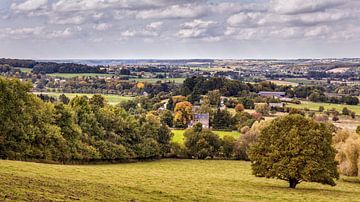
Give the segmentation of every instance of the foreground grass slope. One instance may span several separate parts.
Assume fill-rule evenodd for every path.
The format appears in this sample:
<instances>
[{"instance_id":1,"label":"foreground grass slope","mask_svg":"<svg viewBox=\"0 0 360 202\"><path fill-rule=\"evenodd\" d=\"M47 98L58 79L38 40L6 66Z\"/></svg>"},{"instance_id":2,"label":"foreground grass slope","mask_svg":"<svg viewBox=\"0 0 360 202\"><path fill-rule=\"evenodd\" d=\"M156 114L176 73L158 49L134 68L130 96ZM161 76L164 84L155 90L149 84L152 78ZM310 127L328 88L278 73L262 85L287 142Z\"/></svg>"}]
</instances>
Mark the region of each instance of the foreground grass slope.
<instances>
[{"instance_id":1,"label":"foreground grass slope","mask_svg":"<svg viewBox=\"0 0 360 202\"><path fill-rule=\"evenodd\" d=\"M288 200L297 201L360 201L360 179L344 177L337 182L337 186L333 187L312 183L301 183L297 189L289 189L286 181L268 180L252 176L249 162L240 161L226 161L174 160L164 160L149 162L106 165L54 165L2 160L0 164L0 200L30 200L34 201L45 200L82 200L86 201L93 200L118 201L212 201L284 201Z\"/></svg>"}]
</instances>

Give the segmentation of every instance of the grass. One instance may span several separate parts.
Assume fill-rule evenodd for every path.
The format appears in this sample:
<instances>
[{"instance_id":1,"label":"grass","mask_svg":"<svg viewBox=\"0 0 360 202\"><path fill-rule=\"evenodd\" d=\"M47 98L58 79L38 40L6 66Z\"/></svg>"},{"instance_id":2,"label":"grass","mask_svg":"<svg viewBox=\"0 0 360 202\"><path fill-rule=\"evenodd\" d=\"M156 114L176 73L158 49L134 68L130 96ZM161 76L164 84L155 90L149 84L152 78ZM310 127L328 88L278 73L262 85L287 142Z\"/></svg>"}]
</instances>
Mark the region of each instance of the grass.
<instances>
[{"instance_id":1,"label":"grass","mask_svg":"<svg viewBox=\"0 0 360 202\"><path fill-rule=\"evenodd\" d=\"M118 95L106 94L100 94L105 97L105 98L109 103L114 105L119 103L122 101L124 101L132 99L133 97L122 96ZM34 92L34 94L46 94L50 96L58 98L61 94L65 94L67 97L71 99L75 97L76 96L86 96L90 98L95 94L91 94L75 93L59 93L49 92L51 93L43 92Z\"/></svg>"},{"instance_id":2,"label":"grass","mask_svg":"<svg viewBox=\"0 0 360 202\"><path fill-rule=\"evenodd\" d=\"M297 83L297 84L310 85L321 83L325 83L327 81L321 80L310 80L306 78L285 78L284 80L288 82Z\"/></svg>"},{"instance_id":3,"label":"grass","mask_svg":"<svg viewBox=\"0 0 360 202\"><path fill-rule=\"evenodd\" d=\"M293 87L298 86L298 83L292 82L281 80L269 80L269 81L278 85L293 86Z\"/></svg>"},{"instance_id":4,"label":"grass","mask_svg":"<svg viewBox=\"0 0 360 202\"><path fill-rule=\"evenodd\" d=\"M68 78L79 77L85 76L86 77L97 77L95 76L103 77L107 77L116 76L113 74L107 74L91 73L51 73L53 74L48 74L49 76L56 77Z\"/></svg>"},{"instance_id":5,"label":"grass","mask_svg":"<svg viewBox=\"0 0 360 202\"><path fill-rule=\"evenodd\" d=\"M169 78L165 79L151 78L132 78L128 80L133 81L140 82L155 83L159 81L164 82L166 81L167 83L168 81L172 82L174 81L176 83L184 83L182 82L186 79L184 78Z\"/></svg>"},{"instance_id":6,"label":"grass","mask_svg":"<svg viewBox=\"0 0 360 202\"><path fill-rule=\"evenodd\" d=\"M250 163L242 161L200 160L180 160L167 159L158 161L137 163L102 165L56 165L0 160L0 201L68 201L72 200L95 201L360 201L360 178L343 177L337 182L337 186L333 187L314 183L300 183L296 189L289 189L287 182L273 179L258 178L251 175Z\"/></svg>"},{"instance_id":7,"label":"grass","mask_svg":"<svg viewBox=\"0 0 360 202\"><path fill-rule=\"evenodd\" d=\"M179 130L175 129L171 131L175 134L174 135L172 141L175 142L182 144L184 143L184 137L183 132L184 134L185 130ZM240 135L240 133L236 131L212 131L217 134L222 138L226 135L232 136L236 138L238 138Z\"/></svg>"},{"instance_id":8,"label":"grass","mask_svg":"<svg viewBox=\"0 0 360 202\"><path fill-rule=\"evenodd\" d=\"M324 110L335 108L337 111L342 112L342 110L345 106L346 107L352 111L354 111L358 116L360 113L360 105L347 105L341 104L323 103L312 102L306 101L302 101L301 104L297 105L298 104L292 104L290 103L286 105L289 107L291 107L300 109L307 108L311 110L318 111L320 106L322 106L326 109Z\"/></svg>"},{"instance_id":9,"label":"grass","mask_svg":"<svg viewBox=\"0 0 360 202\"><path fill-rule=\"evenodd\" d=\"M22 68L16 67L16 69L20 69L22 71L20 72L29 73L32 71L32 68Z\"/></svg>"}]
</instances>

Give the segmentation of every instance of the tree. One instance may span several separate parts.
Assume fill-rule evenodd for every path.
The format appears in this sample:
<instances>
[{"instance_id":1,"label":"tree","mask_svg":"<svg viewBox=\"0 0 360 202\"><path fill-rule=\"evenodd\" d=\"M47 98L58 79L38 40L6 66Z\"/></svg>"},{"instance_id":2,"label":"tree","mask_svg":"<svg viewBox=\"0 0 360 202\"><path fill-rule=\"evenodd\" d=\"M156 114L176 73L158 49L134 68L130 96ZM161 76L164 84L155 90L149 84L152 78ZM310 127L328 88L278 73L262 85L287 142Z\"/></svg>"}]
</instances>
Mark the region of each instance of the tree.
<instances>
[{"instance_id":1,"label":"tree","mask_svg":"<svg viewBox=\"0 0 360 202\"><path fill-rule=\"evenodd\" d=\"M199 112L200 113L209 113L210 115L214 112L213 111L211 107L209 98L206 96L201 100L203 101L200 107Z\"/></svg>"},{"instance_id":2,"label":"tree","mask_svg":"<svg viewBox=\"0 0 360 202\"><path fill-rule=\"evenodd\" d=\"M175 114L174 119L174 123L176 127L185 128L189 124L193 117L192 106L193 105L189 102L185 101L184 102L180 102L176 104L174 111Z\"/></svg>"},{"instance_id":3,"label":"tree","mask_svg":"<svg viewBox=\"0 0 360 202\"><path fill-rule=\"evenodd\" d=\"M185 138L185 145L187 149L188 153L192 158L203 159L208 158L212 158L218 155L220 150L221 145L221 141L218 135L207 129L202 129L202 127L201 123L197 123L193 128L186 130L184 134Z\"/></svg>"},{"instance_id":4,"label":"tree","mask_svg":"<svg viewBox=\"0 0 360 202\"><path fill-rule=\"evenodd\" d=\"M303 181L320 183L335 186L334 178L338 180L339 176L337 169L337 163L335 160L335 151L332 145L332 138L333 128L328 125L322 123L318 123L309 118L299 115L287 115L273 120L270 125L264 128L259 136L256 144L252 146L249 153L253 174L258 177L275 178L288 181L291 188L295 188L297 184Z\"/></svg>"},{"instance_id":5,"label":"tree","mask_svg":"<svg viewBox=\"0 0 360 202\"><path fill-rule=\"evenodd\" d=\"M214 116L213 120L212 125L214 129L231 129L232 127L232 118L230 112L226 110L222 110L218 109L214 114Z\"/></svg>"},{"instance_id":6,"label":"tree","mask_svg":"<svg viewBox=\"0 0 360 202\"><path fill-rule=\"evenodd\" d=\"M324 107L325 106L319 106L319 112L323 112L325 110Z\"/></svg>"},{"instance_id":7,"label":"tree","mask_svg":"<svg viewBox=\"0 0 360 202\"><path fill-rule=\"evenodd\" d=\"M172 112L168 110L164 110L160 115L161 122L162 122L169 126L170 127L174 126L173 125L173 119L174 117L172 113L170 113Z\"/></svg>"},{"instance_id":8,"label":"tree","mask_svg":"<svg viewBox=\"0 0 360 202\"><path fill-rule=\"evenodd\" d=\"M65 104L67 104L71 101L70 100L65 94L61 94L59 97L59 101Z\"/></svg>"},{"instance_id":9,"label":"tree","mask_svg":"<svg viewBox=\"0 0 360 202\"><path fill-rule=\"evenodd\" d=\"M235 111L237 112L241 112L245 110L243 109L245 109L243 104L237 104L235 107Z\"/></svg>"},{"instance_id":10,"label":"tree","mask_svg":"<svg viewBox=\"0 0 360 202\"><path fill-rule=\"evenodd\" d=\"M333 139L333 144L335 148L337 151L336 158L339 162L339 170L341 174L349 176L360 176L360 139L358 134L347 130L338 130L335 135Z\"/></svg>"},{"instance_id":11,"label":"tree","mask_svg":"<svg viewBox=\"0 0 360 202\"><path fill-rule=\"evenodd\" d=\"M350 115L351 111L346 107L345 106L342 110L342 114L345 115Z\"/></svg>"},{"instance_id":12,"label":"tree","mask_svg":"<svg viewBox=\"0 0 360 202\"><path fill-rule=\"evenodd\" d=\"M360 134L360 126L357 126L356 131L357 134Z\"/></svg>"},{"instance_id":13,"label":"tree","mask_svg":"<svg viewBox=\"0 0 360 202\"><path fill-rule=\"evenodd\" d=\"M269 115L270 108L269 107L267 103L258 103L260 104L256 104L255 109L256 112L260 113L265 116L268 115Z\"/></svg>"},{"instance_id":14,"label":"tree","mask_svg":"<svg viewBox=\"0 0 360 202\"><path fill-rule=\"evenodd\" d=\"M232 158L234 155L236 139L232 136L228 135L226 135L222 138L221 142L222 142L221 150L223 154L224 157L228 159Z\"/></svg>"},{"instance_id":15,"label":"tree","mask_svg":"<svg viewBox=\"0 0 360 202\"><path fill-rule=\"evenodd\" d=\"M210 103L210 104L216 106L220 106L221 96L221 95L219 90L212 90L214 91L209 91L207 94L208 99L209 97Z\"/></svg>"}]
</instances>

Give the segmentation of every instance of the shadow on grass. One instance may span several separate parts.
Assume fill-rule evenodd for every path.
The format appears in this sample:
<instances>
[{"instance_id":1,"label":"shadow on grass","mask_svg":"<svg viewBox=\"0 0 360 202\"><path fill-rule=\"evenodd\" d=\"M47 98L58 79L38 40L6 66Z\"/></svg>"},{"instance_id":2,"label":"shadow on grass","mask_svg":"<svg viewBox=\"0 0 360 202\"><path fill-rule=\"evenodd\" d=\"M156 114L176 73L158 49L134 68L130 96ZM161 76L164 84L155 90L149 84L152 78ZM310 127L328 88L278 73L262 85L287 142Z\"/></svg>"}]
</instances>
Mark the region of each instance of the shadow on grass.
<instances>
[{"instance_id":1,"label":"shadow on grass","mask_svg":"<svg viewBox=\"0 0 360 202\"><path fill-rule=\"evenodd\" d=\"M286 190L288 191L301 192L305 192L309 193L310 192L315 193L319 192L332 194L336 193L336 195L339 194L354 194L354 192L350 191L339 190L334 188L334 187L329 186L329 188L328 189L322 188L307 188L301 187L301 183L300 186L298 184L297 188L293 189L286 186L278 186L264 185L261 187L267 188L271 190L278 189L276 190L282 191Z\"/></svg>"},{"instance_id":2,"label":"shadow on grass","mask_svg":"<svg viewBox=\"0 0 360 202\"><path fill-rule=\"evenodd\" d=\"M359 184L360 186L360 178L354 178L356 177L352 178L341 178L340 181L348 183L357 184Z\"/></svg>"}]
</instances>

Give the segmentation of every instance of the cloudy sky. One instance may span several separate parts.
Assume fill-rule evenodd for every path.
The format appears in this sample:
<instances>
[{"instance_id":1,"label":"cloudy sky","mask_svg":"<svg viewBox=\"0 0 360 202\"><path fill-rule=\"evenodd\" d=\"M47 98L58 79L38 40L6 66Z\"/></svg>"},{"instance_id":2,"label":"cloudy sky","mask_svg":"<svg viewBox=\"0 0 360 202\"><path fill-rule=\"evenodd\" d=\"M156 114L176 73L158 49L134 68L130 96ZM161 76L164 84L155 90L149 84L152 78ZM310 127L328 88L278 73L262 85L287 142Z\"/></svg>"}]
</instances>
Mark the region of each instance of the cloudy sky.
<instances>
[{"instance_id":1,"label":"cloudy sky","mask_svg":"<svg viewBox=\"0 0 360 202\"><path fill-rule=\"evenodd\" d=\"M0 57L44 59L85 58L107 59L138 58L232 58L236 59L247 58L314 58L337 57L360 57L360 0L200 0L0 0Z\"/></svg>"}]
</instances>

